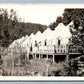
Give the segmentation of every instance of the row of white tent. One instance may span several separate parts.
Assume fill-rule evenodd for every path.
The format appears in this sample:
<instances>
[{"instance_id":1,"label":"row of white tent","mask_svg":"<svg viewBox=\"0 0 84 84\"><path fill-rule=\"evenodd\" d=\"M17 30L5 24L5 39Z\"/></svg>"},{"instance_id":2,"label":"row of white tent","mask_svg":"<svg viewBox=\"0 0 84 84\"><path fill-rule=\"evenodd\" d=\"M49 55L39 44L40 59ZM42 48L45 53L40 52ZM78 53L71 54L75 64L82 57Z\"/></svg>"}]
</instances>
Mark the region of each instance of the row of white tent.
<instances>
[{"instance_id":1,"label":"row of white tent","mask_svg":"<svg viewBox=\"0 0 84 84\"><path fill-rule=\"evenodd\" d=\"M61 44L65 45L68 44L69 40L69 39L72 35L70 32L69 26L73 24L73 22L70 23L70 24L66 26L62 23L59 24L55 29L56 30L52 30L49 28L47 28L42 34L39 30L36 34L32 33L31 34L30 36L26 35L25 38L23 35L23 37L18 39L14 41L13 42L9 47L19 46L18 45L18 44L22 47L27 47L33 45L31 46L35 46L35 42L39 45L43 46L45 43L46 40L46 44L51 46L52 45L58 45L58 38L60 40Z\"/></svg>"}]
</instances>

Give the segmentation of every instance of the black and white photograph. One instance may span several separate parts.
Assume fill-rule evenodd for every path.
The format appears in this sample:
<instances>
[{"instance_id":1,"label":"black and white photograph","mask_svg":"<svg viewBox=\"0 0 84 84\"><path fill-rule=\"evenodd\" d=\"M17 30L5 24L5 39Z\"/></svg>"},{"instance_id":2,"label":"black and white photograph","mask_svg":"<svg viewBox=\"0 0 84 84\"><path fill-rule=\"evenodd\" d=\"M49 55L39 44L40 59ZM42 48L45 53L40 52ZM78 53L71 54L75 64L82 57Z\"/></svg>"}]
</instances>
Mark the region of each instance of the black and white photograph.
<instances>
[{"instance_id":1,"label":"black and white photograph","mask_svg":"<svg viewBox=\"0 0 84 84\"><path fill-rule=\"evenodd\" d=\"M26 77L32 77L32 78L36 77L40 78L41 77L83 77L84 75L84 8L83 4L79 5L81 4L0 4L0 77Z\"/></svg>"}]
</instances>

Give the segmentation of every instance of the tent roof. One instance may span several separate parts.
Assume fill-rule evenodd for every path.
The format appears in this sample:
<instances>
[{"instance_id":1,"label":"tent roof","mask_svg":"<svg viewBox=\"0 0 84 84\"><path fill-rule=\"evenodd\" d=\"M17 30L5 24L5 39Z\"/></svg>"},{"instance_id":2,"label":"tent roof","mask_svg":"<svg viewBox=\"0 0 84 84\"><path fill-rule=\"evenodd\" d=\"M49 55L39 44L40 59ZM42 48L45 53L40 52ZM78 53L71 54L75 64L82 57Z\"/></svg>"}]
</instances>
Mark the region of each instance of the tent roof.
<instances>
[{"instance_id":1,"label":"tent roof","mask_svg":"<svg viewBox=\"0 0 84 84\"><path fill-rule=\"evenodd\" d=\"M23 41L25 37L23 35L23 37L13 41L10 45L9 47L13 47L17 45L19 42L19 44Z\"/></svg>"},{"instance_id":2,"label":"tent roof","mask_svg":"<svg viewBox=\"0 0 84 84\"><path fill-rule=\"evenodd\" d=\"M37 40L41 37L42 33L39 31L38 31L35 36L35 39L33 40L39 41Z\"/></svg>"},{"instance_id":3,"label":"tent roof","mask_svg":"<svg viewBox=\"0 0 84 84\"><path fill-rule=\"evenodd\" d=\"M55 31L53 30L49 32L51 33L47 35L46 38L48 40L54 39L53 38L53 36Z\"/></svg>"},{"instance_id":4,"label":"tent roof","mask_svg":"<svg viewBox=\"0 0 84 84\"><path fill-rule=\"evenodd\" d=\"M13 42L9 47L15 46L19 46L17 44L19 43L20 45L23 41L24 43L24 39L25 41L27 37L28 39L28 35L27 34L24 38L24 36L21 38L13 41Z\"/></svg>"},{"instance_id":5,"label":"tent roof","mask_svg":"<svg viewBox=\"0 0 84 84\"><path fill-rule=\"evenodd\" d=\"M53 37L53 41L57 39L58 38L60 38L61 39L63 43L67 44L68 42L68 40L71 36L70 30L68 25L66 26L62 23L60 23L55 29Z\"/></svg>"},{"instance_id":6,"label":"tent roof","mask_svg":"<svg viewBox=\"0 0 84 84\"><path fill-rule=\"evenodd\" d=\"M17 40L15 40L10 44L9 48L16 46L20 46L17 44Z\"/></svg>"},{"instance_id":7,"label":"tent roof","mask_svg":"<svg viewBox=\"0 0 84 84\"><path fill-rule=\"evenodd\" d=\"M40 32L39 30L35 35L36 37L40 36L38 35L42 33Z\"/></svg>"},{"instance_id":8,"label":"tent roof","mask_svg":"<svg viewBox=\"0 0 84 84\"><path fill-rule=\"evenodd\" d=\"M29 40L29 37L27 37L22 43L22 45L27 44Z\"/></svg>"},{"instance_id":9,"label":"tent roof","mask_svg":"<svg viewBox=\"0 0 84 84\"><path fill-rule=\"evenodd\" d=\"M17 40L18 43L21 43L23 41L24 37L24 35L22 38L18 39Z\"/></svg>"},{"instance_id":10,"label":"tent roof","mask_svg":"<svg viewBox=\"0 0 84 84\"><path fill-rule=\"evenodd\" d=\"M29 37L30 38L34 36L34 33L31 33Z\"/></svg>"},{"instance_id":11,"label":"tent roof","mask_svg":"<svg viewBox=\"0 0 84 84\"><path fill-rule=\"evenodd\" d=\"M22 41L21 43L23 43L28 37L28 35L26 35Z\"/></svg>"},{"instance_id":12,"label":"tent roof","mask_svg":"<svg viewBox=\"0 0 84 84\"><path fill-rule=\"evenodd\" d=\"M42 34L40 38L39 37L38 41L43 41L47 38L45 37L50 34L51 30L50 28L47 28Z\"/></svg>"},{"instance_id":13,"label":"tent roof","mask_svg":"<svg viewBox=\"0 0 84 84\"><path fill-rule=\"evenodd\" d=\"M60 37L64 38L65 37L70 37L71 35L70 31L68 26L66 26L62 23L60 23L55 29L54 36L53 37L55 38Z\"/></svg>"},{"instance_id":14,"label":"tent roof","mask_svg":"<svg viewBox=\"0 0 84 84\"><path fill-rule=\"evenodd\" d=\"M31 34L28 39L29 39L28 42L31 43L33 42L31 41L33 41L35 37L34 33L31 33Z\"/></svg>"}]
</instances>

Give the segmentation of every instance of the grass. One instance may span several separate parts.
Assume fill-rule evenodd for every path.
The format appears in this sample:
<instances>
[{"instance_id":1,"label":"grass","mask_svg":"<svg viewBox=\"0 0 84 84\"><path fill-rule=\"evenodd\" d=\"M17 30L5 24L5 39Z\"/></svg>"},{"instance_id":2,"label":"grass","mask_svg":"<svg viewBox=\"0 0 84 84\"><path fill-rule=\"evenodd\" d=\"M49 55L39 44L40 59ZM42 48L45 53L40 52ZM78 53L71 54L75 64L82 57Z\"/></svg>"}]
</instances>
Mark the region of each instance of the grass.
<instances>
[{"instance_id":1,"label":"grass","mask_svg":"<svg viewBox=\"0 0 84 84\"><path fill-rule=\"evenodd\" d=\"M27 59L26 63L25 60L23 64L22 62L20 66L18 65L19 66L14 66L13 69L13 75L16 76L26 76L24 75L28 76L32 76L35 75L33 76L38 75L43 76L52 75L52 72L59 71L63 69L64 62L54 63L54 64L48 59L49 60L44 59L40 59L41 60L37 59L39 58L30 60ZM12 68L11 67L11 62L9 62L10 66L5 67L4 65L4 71L5 69L8 74L9 75L11 75Z\"/></svg>"}]
</instances>

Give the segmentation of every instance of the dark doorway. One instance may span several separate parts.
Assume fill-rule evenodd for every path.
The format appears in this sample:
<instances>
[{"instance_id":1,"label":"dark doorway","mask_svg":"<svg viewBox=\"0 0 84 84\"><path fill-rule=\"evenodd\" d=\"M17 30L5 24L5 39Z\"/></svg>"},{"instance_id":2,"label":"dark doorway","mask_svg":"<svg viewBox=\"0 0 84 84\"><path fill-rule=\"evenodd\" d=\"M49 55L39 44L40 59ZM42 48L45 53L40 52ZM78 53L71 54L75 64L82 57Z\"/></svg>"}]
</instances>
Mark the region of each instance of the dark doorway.
<instances>
[{"instance_id":1,"label":"dark doorway","mask_svg":"<svg viewBox=\"0 0 84 84\"><path fill-rule=\"evenodd\" d=\"M29 56L29 60L32 60L33 59L33 55L30 54Z\"/></svg>"},{"instance_id":2,"label":"dark doorway","mask_svg":"<svg viewBox=\"0 0 84 84\"><path fill-rule=\"evenodd\" d=\"M66 57L66 55L55 55L55 58L54 58L57 63L60 62L64 61Z\"/></svg>"}]
</instances>

